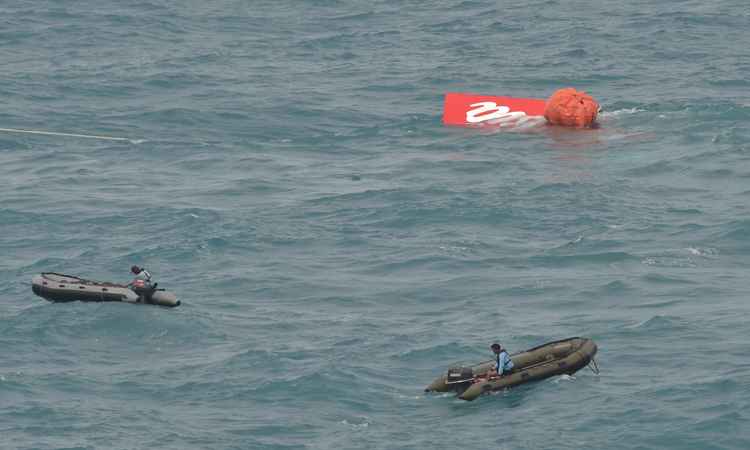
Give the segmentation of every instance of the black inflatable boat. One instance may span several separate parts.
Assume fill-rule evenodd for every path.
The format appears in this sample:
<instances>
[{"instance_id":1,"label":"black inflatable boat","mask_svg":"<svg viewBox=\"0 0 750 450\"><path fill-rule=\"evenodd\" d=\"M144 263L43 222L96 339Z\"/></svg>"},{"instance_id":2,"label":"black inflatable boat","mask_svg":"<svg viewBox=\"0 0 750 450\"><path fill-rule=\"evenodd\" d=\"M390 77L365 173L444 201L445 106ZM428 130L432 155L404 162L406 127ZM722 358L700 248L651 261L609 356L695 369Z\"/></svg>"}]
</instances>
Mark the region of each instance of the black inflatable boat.
<instances>
[{"instance_id":1,"label":"black inflatable boat","mask_svg":"<svg viewBox=\"0 0 750 450\"><path fill-rule=\"evenodd\" d=\"M448 372L435 380L424 390L428 392L456 392L461 399L470 401L475 399L484 393L501 390L529 382L536 381L558 375L572 374L593 362L592 370L599 373L594 358L597 351L597 345L591 339L578 337L574 337L541 345L526 351L510 355L515 367L509 374L499 377L490 375L490 371L494 368L495 361L488 361L469 366L454 366L449 368Z\"/></svg>"}]
</instances>

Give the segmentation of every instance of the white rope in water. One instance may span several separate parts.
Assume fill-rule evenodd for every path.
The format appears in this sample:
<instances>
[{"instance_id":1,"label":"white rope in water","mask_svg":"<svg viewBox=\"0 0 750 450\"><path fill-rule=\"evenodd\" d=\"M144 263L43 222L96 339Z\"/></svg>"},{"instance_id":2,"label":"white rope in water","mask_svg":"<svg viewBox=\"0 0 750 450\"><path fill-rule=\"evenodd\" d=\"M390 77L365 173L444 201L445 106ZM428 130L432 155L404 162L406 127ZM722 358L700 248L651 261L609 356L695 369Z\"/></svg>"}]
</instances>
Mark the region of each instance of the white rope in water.
<instances>
[{"instance_id":1,"label":"white rope in water","mask_svg":"<svg viewBox=\"0 0 750 450\"><path fill-rule=\"evenodd\" d=\"M56 132L36 130L28 130L5 128L0 128L0 132L19 133L42 135L73 137L104 140L117 141L124 141L132 143L138 143L143 141L141 140L134 140L127 138L96 135L91 135L67 133Z\"/></svg>"}]
</instances>

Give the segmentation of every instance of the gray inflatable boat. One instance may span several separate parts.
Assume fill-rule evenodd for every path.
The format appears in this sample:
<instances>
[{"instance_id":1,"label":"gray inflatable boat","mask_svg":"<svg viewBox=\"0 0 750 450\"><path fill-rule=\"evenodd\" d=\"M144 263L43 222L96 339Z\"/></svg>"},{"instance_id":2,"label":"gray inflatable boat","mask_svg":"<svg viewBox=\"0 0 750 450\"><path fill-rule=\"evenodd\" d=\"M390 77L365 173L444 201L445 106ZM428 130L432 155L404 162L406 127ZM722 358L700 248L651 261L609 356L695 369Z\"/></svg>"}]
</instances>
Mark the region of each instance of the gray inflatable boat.
<instances>
[{"instance_id":1,"label":"gray inflatable boat","mask_svg":"<svg viewBox=\"0 0 750 450\"><path fill-rule=\"evenodd\" d=\"M32 278L32 289L35 294L51 302L69 302L73 301L94 302L119 302L151 304L170 307L175 307L181 304L174 294L163 289L156 289L155 287L135 288L119 284L88 280L73 276L49 272L38 274Z\"/></svg>"}]
</instances>

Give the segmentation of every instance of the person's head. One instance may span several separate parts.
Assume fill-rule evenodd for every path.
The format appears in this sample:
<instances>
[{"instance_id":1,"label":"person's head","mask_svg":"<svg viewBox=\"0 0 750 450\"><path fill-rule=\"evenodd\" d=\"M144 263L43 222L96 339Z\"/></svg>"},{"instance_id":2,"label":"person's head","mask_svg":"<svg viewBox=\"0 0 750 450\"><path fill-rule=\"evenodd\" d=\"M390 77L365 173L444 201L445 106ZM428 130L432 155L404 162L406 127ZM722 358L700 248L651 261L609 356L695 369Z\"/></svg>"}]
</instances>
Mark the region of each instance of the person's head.
<instances>
[{"instance_id":1,"label":"person's head","mask_svg":"<svg viewBox=\"0 0 750 450\"><path fill-rule=\"evenodd\" d=\"M600 108L598 103L589 95L584 92L571 88L565 88L557 91L547 100L544 115L547 120L550 124L581 128L590 127L594 126L595 121Z\"/></svg>"},{"instance_id":2,"label":"person's head","mask_svg":"<svg viewBox=\"0 0 750 450\"><path fill-rule=\"evenodd\" d=\"M137 274L141 272L142 269L135 265L131 266L131 271L133 274Z\"/></svg>"},{"instance_id":3,"label":"person's head","mask_svg":"<svg viewBox=\"0 0 750 450\"><path fill-rule=\"evenodd\" d=\"M502 350L502 346L498 343L494 343L491 345L491 349L494 353L499 354Z\"/></svg>"}]
</instances>

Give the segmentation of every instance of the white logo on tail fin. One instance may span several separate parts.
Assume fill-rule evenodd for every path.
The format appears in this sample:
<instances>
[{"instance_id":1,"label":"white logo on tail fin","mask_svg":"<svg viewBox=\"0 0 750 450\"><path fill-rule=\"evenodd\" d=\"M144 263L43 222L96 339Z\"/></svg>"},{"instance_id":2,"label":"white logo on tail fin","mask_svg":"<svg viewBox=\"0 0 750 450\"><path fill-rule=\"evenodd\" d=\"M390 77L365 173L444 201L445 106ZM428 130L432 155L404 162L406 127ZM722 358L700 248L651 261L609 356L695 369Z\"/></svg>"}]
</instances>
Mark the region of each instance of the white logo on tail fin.
<instances>
[{"instance_id":1,"label":"white logo on tail fin","mask_svg":"<svg viewBox=\"0 0 750 450\"><path fill-rule=\"evenodd\" d=\"M477 108L467 111L466 116L466 122L471 123L478 123L487 122L492 125L509 126L514 126L519 125L529 120L525 112L519 111L510 112L510 108L506 106L499 106L494 102L480 102L469 105Z\"/></svg>"},{"instance_id":2,"label":"white logo on tail fin","mask_svg":"<svg viewBox=\"0 0 750 450\"><path fill-rule=\"evenodd\" d=\"M471 107L475 108L466 112L466 121L469 123L477 123L489 120L501 118L505 116L510 112L510 108L506 106L499 106L494 102L482 102L471 104Z\"/></svg>"}]
</instances>

